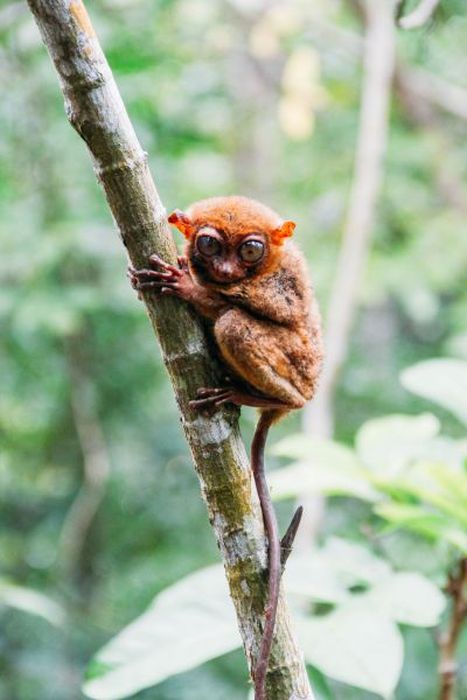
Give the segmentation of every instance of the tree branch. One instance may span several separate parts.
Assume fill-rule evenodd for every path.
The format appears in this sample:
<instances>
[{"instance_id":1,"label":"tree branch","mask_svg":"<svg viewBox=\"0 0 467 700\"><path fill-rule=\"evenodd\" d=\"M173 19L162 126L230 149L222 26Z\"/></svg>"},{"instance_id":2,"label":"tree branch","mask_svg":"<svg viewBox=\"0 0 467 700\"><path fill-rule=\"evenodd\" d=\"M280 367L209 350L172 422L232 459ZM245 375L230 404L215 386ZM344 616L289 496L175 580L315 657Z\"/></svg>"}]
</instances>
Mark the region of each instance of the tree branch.
<instances>
[{"instance_id":1,"label":"tree branch","mask_svg":"<svg viewBox=\"0 0 467 700\"><path fill-rule=\"evenodd\" d=\"M440 3L440 0L421 0L418 6L409 15L400 15L397 19L398 26L408 30L420 28L426 24L431 19ZM403 9L403 2L400 7Z\"/></svg>"},{"instance_id":2,"label":"tree branch","mask_svg":"<svg viewBox=\"0 0 467 700\"><path fill-rule=\"evenodd\" d=\"M440 655L439 671L440 681L439 700L453 700L457 673L456 650L460 635L467 617L467 558L463 558L458 565L457 570L450 574L446 590L452 601L451 613L448 628L440 637L439 641Z\"/></svg>"},{"instance_id":3,"label":"tree branch","mask_svg":"<svg viewBox=\"0 0 467 700\"><path fill-rule=\"evenodd\" d=\"M328 311L326 336L327 356L318 394L314 403L307 407L307 422L309 429L326 437L333 436L333 416L332 405L334 392L339 373L347 354L350 333L355 315L361 278L365 268L383 172L383 161L386 147L391 89L395 62L395 40L392 18L392 4L386 0L366 0L366 36L364 56L364 74L359 129L353 180L341 247Z\"/></svg>"},{"instance_id":4,"label":"tree branch","mask_svg":"<svg viewBox=\"0 0 467 700\"><path fill-rule=\"evenodd\" d=\"M69 371L72 414L77 438L81 450L83 472L81 485L77 495L66 515L60 535L60 562L64 569L77 583L81 583L81 566L88 535L105 493L106 486L110 471L110 460L102 427L93 401L93 386L83 367L80 349L83 338L74 335L66 344L65 350Z\"/></svg>"},{"instance_id":5,"label":"tree branch","mask_svg":"<svg viewBox=\"0 0 467 700\"><path fill-rule=\"evenodd\" d=\"M367 0L361 7L366 27L363 62L364 66L359 129L353 177L346 221L328 308L326 328L326 359L317 396L305 409L303 423L304 431L330 439L334 432L334 394L339 375L348 353L350 335L358 304L358 296L370 245L373 226L383 173L383 162L386 146L389 115L389 105L395 62L395 34L392 11L393 3L386 0ZM305 502L305 512L303 525L297 536L297 545L308 546L315 536L323 512L323 498L314 498Z\"/></svg>"},{"instance_id":6,"label":"tree branch","mask_svg":"<svg viewBox=\"0 0 467 700\"><path fill-rule=\"evenodd\" d=\"M257 498L251 482L251 472L239 434L236 412L223 409L208 419L190 410L188 404L199 386L216 386L220 376L195 314L182 302L169 298L156 300L149 293L144 299L151 322L161 345L163 357L173 384L186 437L189 443L212 525L220 548L250 669L257 655L262 634L263 615L267 592L265 570L267 561L263 526ZM27 0L58 73L64 97L67 116L90 150L96 174L102 185L125 246L135 267L142 267L153 252L175 263L176 250L168 228L166 212L160 200L148 168L146 156L137 139L85 8L81 0ZM313 700L302 657L290 629L289 615L281 595L268 680L268 700Z\"/></svg>"}]
</instances>

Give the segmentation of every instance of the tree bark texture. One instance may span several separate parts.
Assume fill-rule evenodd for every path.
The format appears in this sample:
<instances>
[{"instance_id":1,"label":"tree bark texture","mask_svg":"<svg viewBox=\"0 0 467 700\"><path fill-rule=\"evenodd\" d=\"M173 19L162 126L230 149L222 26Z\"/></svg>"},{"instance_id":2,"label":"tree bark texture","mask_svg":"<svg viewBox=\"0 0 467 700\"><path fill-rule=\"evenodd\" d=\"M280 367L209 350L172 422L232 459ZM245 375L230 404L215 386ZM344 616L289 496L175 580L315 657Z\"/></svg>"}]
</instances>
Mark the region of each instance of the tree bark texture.
<instances>
[{"instance_id":1,"label":"tree bark texture","mask_svg":"<svg viewBox=\"0 0 467 700\"><path fill-rule=\"evenodd\" d=\"M190 446L210 520L221 552L250 670L254 667L262 633L263 616L267 593L267 558L261 513L252 481L249 463L239 434L236 411L223 409L210 418L191 411L188 403L199 386L217 386L220 378L219 370L210 352L197 317L182 301L170 298L155 299L154 295L146 294L144 300L174 388L186 437ZM96 175L104 189L107 200L133 265L138 268L145 266L149 255L154 252L174 264L176 257L176 249L168 227L166 214L149 171L146 155L139 144L112 75L85 8L81 0L27 0L58 74L65 101L66 113L72 125L89 147ZM267 683L268 700L313 700L302 654L294 638L286 605L281 595Z\"/></svg>"}]
</instances>

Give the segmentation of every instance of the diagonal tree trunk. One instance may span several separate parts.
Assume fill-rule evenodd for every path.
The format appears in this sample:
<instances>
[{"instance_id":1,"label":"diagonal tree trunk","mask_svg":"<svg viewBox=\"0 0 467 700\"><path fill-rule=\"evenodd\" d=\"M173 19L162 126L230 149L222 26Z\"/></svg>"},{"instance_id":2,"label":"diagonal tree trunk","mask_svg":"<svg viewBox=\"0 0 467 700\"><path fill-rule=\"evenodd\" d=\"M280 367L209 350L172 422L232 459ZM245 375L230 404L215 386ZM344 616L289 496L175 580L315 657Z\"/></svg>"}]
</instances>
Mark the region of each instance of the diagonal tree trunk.
<instances>
[{"instance_id":1,"label":"diagonal tree trunk","mask_svg":"<svg viewBox=\"0 0 467 700\"><path fill-rule=\"evenodd\" d=\"M236 412L223 409L208 419L191 411L187 404L199 386L216 386L220 373L210 353L196 316L180 301L168 298L156 301L149 295L144 298L151 322L161 345L163 357L173 384L186 437L190 446L209 516L223 559L250 670L258 653L266 595L266 551L262 520L247 458L239 435ZM27 0L56 69L65 99L66 112L70 122L86 143L91 154L96 175L103 186L108 202L131 260L136 267L142 267L153 252L174 263L176 250L168 228L166 212L160 200L148 168L146 156L137 139L85 8L81 0ZM269 700L313 700L302 656L290 628L289 613L281 596L267 686Z\"/></svg>"}]
</instances>

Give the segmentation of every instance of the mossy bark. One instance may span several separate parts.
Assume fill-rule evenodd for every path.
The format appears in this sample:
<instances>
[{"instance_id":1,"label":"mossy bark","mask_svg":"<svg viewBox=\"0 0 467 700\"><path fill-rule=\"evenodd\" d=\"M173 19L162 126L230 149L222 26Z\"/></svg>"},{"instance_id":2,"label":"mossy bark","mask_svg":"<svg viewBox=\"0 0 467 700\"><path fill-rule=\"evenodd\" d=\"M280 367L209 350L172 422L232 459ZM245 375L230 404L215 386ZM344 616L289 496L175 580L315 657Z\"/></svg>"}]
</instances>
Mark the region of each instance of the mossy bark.
<instances>
[{"instance_id":1,"label":"mossy bark","mask_svg":"<svg viewBox=\"0 0 467 700\"><path fill-rule=\"evenodd\" d=\"M170 298L157 299L148 293L144 300L170 376L180 410L182 424L192 453L202 492L222 556L250 670L259 648L266 595L266 549L261 514L252 483L249 461L239 434L236 412L222 409L209 419L190 410L188 403L199 386L216 386L220 378L219 369L211 353L196 315L181 301ZM148 168L146 155L139 144L110 70L84 6L81 0L27 0L58 74L65 100L65 109L70 122L86 143L91 154L96 175L103 187L114 218L131 260L136 267L144 266L150 254L155 252L168 261L175 261L176 249L167 224L167 217ZM302 656L293 635L285 602L281 596L268 681L268 700L313 700Z\"/></svg>"}]
</instances>

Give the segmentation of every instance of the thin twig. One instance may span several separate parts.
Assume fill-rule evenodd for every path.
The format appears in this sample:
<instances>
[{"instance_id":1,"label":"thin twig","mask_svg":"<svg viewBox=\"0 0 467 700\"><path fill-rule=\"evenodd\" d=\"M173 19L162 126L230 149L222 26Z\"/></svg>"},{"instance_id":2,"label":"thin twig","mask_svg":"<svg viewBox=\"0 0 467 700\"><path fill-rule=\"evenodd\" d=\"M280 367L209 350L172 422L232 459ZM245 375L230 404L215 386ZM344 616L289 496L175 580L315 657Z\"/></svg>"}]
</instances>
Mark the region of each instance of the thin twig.
<instances>
[{"instance_id":1,"label":"thin twig","mask_svg":"<svg viewBox=\"0 0 467 700\"><path fill-rule=\"evenodd\" d=\"M364 67L359 128L353 179L344 231L330 298L326 327L326 359L318 393L313 403L308 405L304 411L303 424L305 432L327 438L332 437L334 430L334 398L337 382L349 349L350 335L358 305L358 296L371 242L371 237L383 174L383 166L387 137L390 99L395 63L395 34L391 3L386 0L368 0L363 4L358 4L359 11L365 19L366 27L364 50ZM304 500L305 509L304 522L297 536L297 543L305 547L313 540L321 518L323 509L322 497Z\"/></svg>"},{"instance_id":2,"label":"thin twig","mask_svg":"<svg viewBox=\"0 0 467 700\"><path fill-rule=\"evenodd\" d=\"M427 23L433 16L441 0L421 0L417 8L407 15L397 17L397 23L399 27L408 30L420 28L427 24Z\"/></svg>"},{"instance_id":3,"label":"thin twig","mask_svg":"<svg viewBox=\"0 0 467 700\"><path fill-rule=\"evenodd\" d=\"M467 619L467 557L461 560L455 570L449 575L446 590L451 599L451 614L448 629L439 637L440 659L439 667L440 683L439 700L454 700L454 694L458 667L456 657L457 646L464 624Z\"/></svg>"},{"instance_id":4,"label":"thin twig","mask_svg":"<svg viewBox=\"0 0 467 700\"><path fill-rule=\"evenodd\" d=\"M82 456L82 483L77 495L70 508L63 524L60 539L61 564L70 575L76 576L89 532L105 493L106 484L110 473L110 460L102 427L93 400L93 388L89 379L83 369L79 351L80 339L73 338L67 343L66 354L68 361L71 395L72 412L76 433Z\"/></svg>"}]
</instances>

